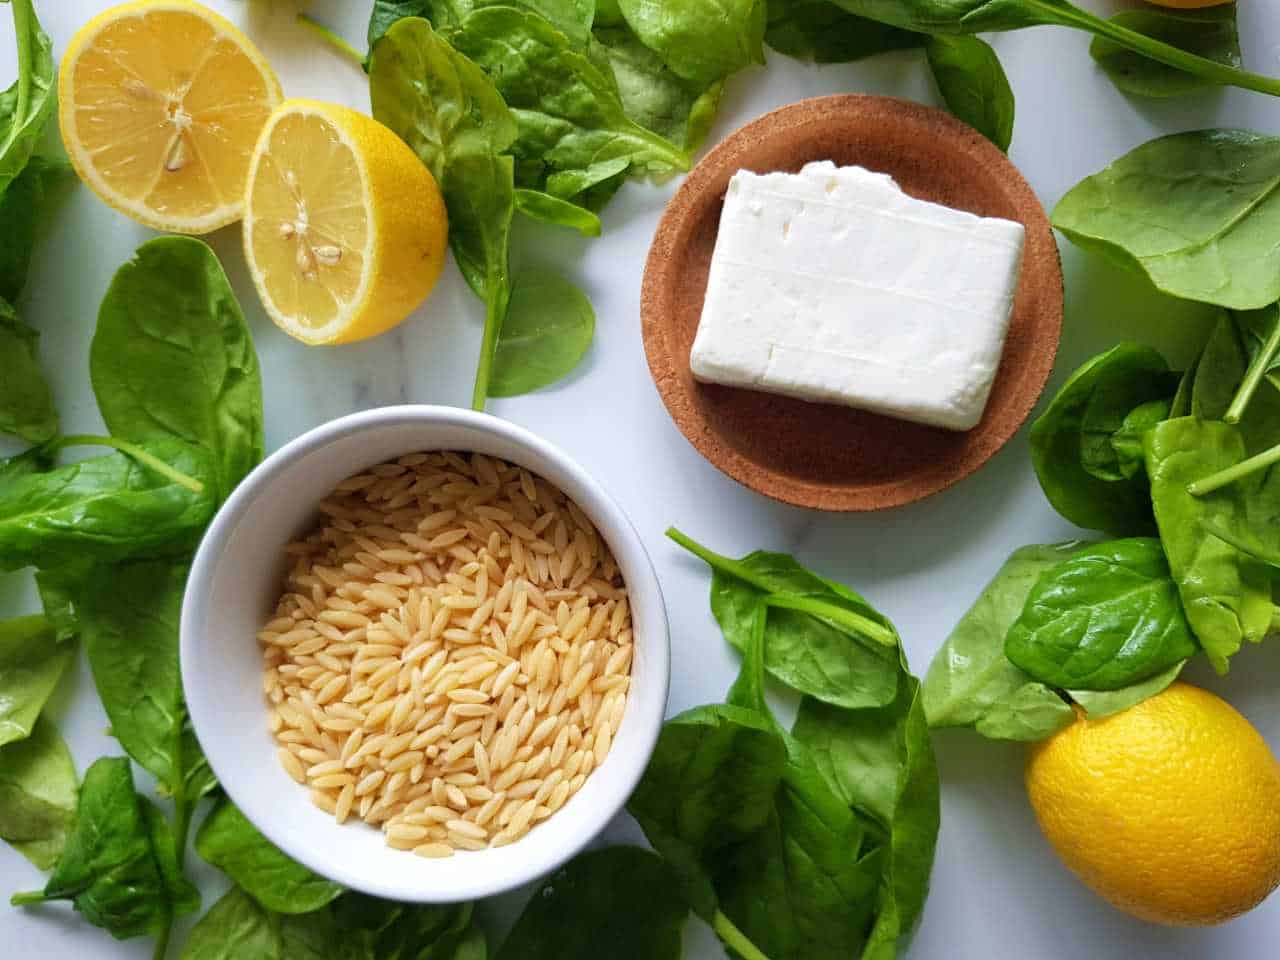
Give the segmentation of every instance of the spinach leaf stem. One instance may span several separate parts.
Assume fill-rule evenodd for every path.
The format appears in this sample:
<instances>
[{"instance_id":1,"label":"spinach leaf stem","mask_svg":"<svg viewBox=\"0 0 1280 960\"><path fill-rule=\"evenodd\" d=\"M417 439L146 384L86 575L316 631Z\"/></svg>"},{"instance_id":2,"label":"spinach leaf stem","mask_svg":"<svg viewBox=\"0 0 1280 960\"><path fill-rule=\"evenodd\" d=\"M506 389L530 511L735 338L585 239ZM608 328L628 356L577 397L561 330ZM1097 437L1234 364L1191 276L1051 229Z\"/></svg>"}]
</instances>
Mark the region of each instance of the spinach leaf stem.
<instances>
[{"instance_id":1,"label":"spinach leaf stem","mask_svg":"<svg viewBox=\"0 0 1280 960\"><path fill-rule=\"evenodd\" d=\"M339 54L350 61L363 70L367 67L366 57L357 50L346 40L334 31L305 13L297 13L296 22L316 35Z\"/></svg>"},{"instance_id":2,"label":"spinach leaf stem","mask_svg":"<svg viewBox=\"0 0 1280 960\"><path fill-rule=\"evenodd\" d=\"M1230 424L1238 424L1256 389L1280 350L1280 322L1277 322L1266 341L1254 357L1230 406L1224 417L1225 421Z\"/></svg>"},{"instance_id":3,"label":"spinach leaf stem","mask_svg":"<svg viewBox=\"0 0 1280 960\"><path fill-rule=\"evenodd\" d=\"M729 947L744 960L769 960L769 958L736 927L722 911L717 910L712 921L712 928L725 945Z\"/></svg>"},{"instance_id":4,"label":"spinach leaf stem","mask_svg":"<svg viewBox=\"0 0 1280 960\"><path fill-rule=\"evenodd\" d=\"M1244 460L1232 466L1188 484L1187 492L1194 496L1203 496L1280 462L1280 444Z\"/></svg>"},{"instance_id":5,"label":"spinach leaf stem","mask_svg":"<svg viewBox=\"0 0 1280 960\"><path fill-rule=\"evenodd\" d=\"M58 439L51 447L51 451L73 446L105 446L115 449L157 473L195 493L201 493L205 490L203 483L178 470L139 446L113 437L89 435L69 435Z\"/></svg>"},{"instance_id":6,"label":"spinach leaf stem","mask_svg":"<svg viewBox=\"0 0 1280 960\"><path fill-rule=\"evenodd\" d=\"M486 316L476 377L473 391L472 408L482 412L487 400L495 352L510 297L508 281L505 276L490 276L486 285Z\"/></svg>"},{"instance_id":7,"label":"spinach leaf stem","mask_svg":"<svg viewBox=\"0 0 1280 960\"><path fill-rule=\"evenodd\" d=\"M1151 59L1215 83L1234 86L1280 97L1280 79L1263 76L1193 54L1065 3L1052 0L1020 0L1022 6L1041 18L1042 22L1077 28L1111 40Z\"/></svg>"}]
</instances>

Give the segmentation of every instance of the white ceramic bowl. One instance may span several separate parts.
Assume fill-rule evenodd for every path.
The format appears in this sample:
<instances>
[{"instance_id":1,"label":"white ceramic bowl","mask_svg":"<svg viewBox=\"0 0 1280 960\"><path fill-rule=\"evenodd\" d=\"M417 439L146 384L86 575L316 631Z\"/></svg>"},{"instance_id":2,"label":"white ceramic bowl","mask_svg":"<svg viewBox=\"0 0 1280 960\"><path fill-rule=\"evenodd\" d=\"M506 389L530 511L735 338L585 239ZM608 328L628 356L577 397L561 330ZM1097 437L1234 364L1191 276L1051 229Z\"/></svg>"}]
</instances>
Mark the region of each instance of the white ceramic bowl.
<instances>
[{"instance_id":1,"label":"white ceramic bowl","mask_svg":"<svg viewBox=\"0 0 1280 960\"><path fill-rule=\"evenodd\" d=\"M664 716L669 676L668 624L658 581L639 537L618 505L585 471L557 448L519 427L485 414L436 406L397 406L351 415L312 430L272 454L240 484L215 517L195 557L183 605L180 640L182 677L195 732L225 792L269 840L314 871L352 888L391 899L420 902L452 902L488 896L519 886L556 868L584 846L622 809L651 756ZM629 591L634 629L633 683L623 720L606 760L561 810L512 845L432 860L387 847L379 830L354 820L341 826L311 803L307 790L292 781L278 762L262 690L262 655L255 637L278 598L285 569L283 546L316 523L316 504L343 479L367 467L412 452L448 449L475 451L520 464L557 485L584 510L612 548Z\"/></svg>"}]
</instances>

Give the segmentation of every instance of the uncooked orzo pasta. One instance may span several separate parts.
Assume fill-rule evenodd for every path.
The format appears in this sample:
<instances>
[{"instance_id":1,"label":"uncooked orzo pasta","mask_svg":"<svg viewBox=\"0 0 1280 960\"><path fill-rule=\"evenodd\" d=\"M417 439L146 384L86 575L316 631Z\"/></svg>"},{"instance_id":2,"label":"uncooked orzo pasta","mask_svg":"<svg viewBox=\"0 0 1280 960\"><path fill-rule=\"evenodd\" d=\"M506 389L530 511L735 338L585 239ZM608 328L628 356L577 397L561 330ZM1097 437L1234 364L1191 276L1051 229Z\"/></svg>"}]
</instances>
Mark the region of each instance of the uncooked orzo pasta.
<instances>
[{"instance_id":1,"label":"uncooked orzo pasta","mask_svg":"<svg viewBox=\"0 0 1280 960\"><path fill-rule=\"evenodd\" d=\"M415 453L348 478L320 506L321 524L285 550L293 563L275 613L258 635L265 657L264 685L281 763L292 778L310 789L312 801L342 823L353 815L381 828L388 845L433 858L510 843L559 810L604 760L626 709L633 649L627 592L610 549L581 510L556 488L525 470L479 454Z\"/></svg>"}]
</instances>

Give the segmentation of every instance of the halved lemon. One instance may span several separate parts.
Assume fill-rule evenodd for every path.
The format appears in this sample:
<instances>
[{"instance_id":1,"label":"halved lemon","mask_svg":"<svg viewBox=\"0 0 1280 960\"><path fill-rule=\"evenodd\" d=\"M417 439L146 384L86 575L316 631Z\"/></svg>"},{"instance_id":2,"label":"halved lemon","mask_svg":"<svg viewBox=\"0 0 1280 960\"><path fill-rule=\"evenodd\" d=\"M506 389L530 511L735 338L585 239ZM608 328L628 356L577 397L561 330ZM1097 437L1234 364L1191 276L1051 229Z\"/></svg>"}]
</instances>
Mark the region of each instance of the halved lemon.
<instances>
[{"instance_id":1,"label":"halved lemon","mask_svg":"<svg viewBox=\"0 0 1280 960\"><path fill-rule=\"evenodd\" d=\"M430 293L442 269L447 243L447 214L436 181L414 152L387 127L349 108L311 100L291 99L278 106L261 132L250 167L244 223L244 244L250 272L269 316L287 333L310 344L335 344L371 337L398 324Z\"/></svg>"},{"instance_id":2,"label":"halved lemon","mask_svg":"<svg viewBox=\"0 0 1280 960\"><path fill-rule=\"evenodd\" d=\"M140 0L109 9L89 22L74 36L62 60L59 77L59 119L62 137L77 173L105 202L133 219L162 231L204 234L241 218L244 201L244 185L253 146L270 112L283 98L278 80L259 51L234 25L201 5L183 0Z\"/></svg>"}]
</instances>

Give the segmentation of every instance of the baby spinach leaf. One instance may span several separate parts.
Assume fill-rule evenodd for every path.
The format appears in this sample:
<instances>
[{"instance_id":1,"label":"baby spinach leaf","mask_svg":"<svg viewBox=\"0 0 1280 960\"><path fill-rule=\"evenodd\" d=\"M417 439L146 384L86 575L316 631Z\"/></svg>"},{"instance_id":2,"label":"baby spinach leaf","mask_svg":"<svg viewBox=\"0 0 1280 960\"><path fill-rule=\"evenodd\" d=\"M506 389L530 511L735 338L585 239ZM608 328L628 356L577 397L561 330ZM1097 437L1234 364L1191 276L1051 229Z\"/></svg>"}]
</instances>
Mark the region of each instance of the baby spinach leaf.
<instances>
[{"instance_id":1,"label":"baby spinach leaf","mask_svg":"<svg viewBox=\"0 0 1280 960\"><path fill-rule=\"evenodd\" d=\"M596 214L578 205L548 194L542 191L520 188L515 191L514 199L517 210L526 216L538 221L575 230L584 236L594 237L601 235L601 222Z\"/></svg>"},{"instance_id":2,"label":"baby spinach leaf","mask_svg":"<svg viewBox=\"0 0 1280 960\"><path fill-rule=\"evenodd\" d=\"M656 4L647 0L619 0L619 8L628 24L643 44L653 50L674 73L705 88L750 64L764 64L763 42L766 20L765 0L683 0L679 3Z\"/></svg>"},{"instance_id":3,"label":"baby spinach leaf","mask_svg":"<svg viewBox=\"0 0 1280 960\"><path fill-rule=\"evenodd\" d=\"M1077 245L1145 274L1158 289L1175 296L1240 309L1262 308L1280 299L1280 248L1270 242L1280 228L1280 139L1242 130L1203 130L1161 137L1140 146L1071 189L1053 210L1053 224Z\"/></svg>"},{"instance_id":4,"label":"baby spinach leaf","mask_svg":"<svg viewBox=\"0 0 1280 960\"><path fill-rule=\"evenodd\" d=\"M1186 417L1162 422L1146 436L1147 465L1156 519L1173 578L1177 582L1187 619L1217 672L1225 674L1229 658L1247 641L1260 642L1270 626L1272 614L1271 586L1265 569L1204 527L1206 523L1230 527L1248 508L1241 503L1245 488L1235 485L1200 497L1188 492L1188 484L1240 463L1246 456L1242 433L1231 425Z\"/></svg>"},{"instance_id":5,"label":"baby spinach leaf","mask_svg":"<svg viewBox=\"0 0 1280 960\"><path fill-rule=\"evenodd\" d=\"M155 239L139 247L133 258L118 270L101 305L90 357L91 376L102 417L113 434L136 443L177 439L204 451L213 467L215 501L220 503L263 456L261 379L252 339L228 280L212 250L199 239L174 236Z\"/></svg>"},{"instance_id":6,"label":"baby spinach leaf","mask_svg":"<svg viewBox=\"0 0 1280 960\"><path fill-rule=\"evenodd\" d=\"M507 313L497 343L489 389L489 396L506 397L531 392L560 380L576 367L589 348L594 332L595 316L589 300L576 286L556 273L528 269L515 277Z\"/></svg>"},{"instance_id":7,"label":"baby spinach leaf","mask_svg":"<svg viewBox=\"0 0 1280 960\"><path fill-rule=\"evenodd\" d=\"M745 649L760 602L768 608L764 649L765 667L774 677L798 692L847 707L878 706L891 702L896 695L899 666L898 638L890 623L852 590L811 573L789 555L758 551L738 561L716 554L672 528L666 535L713 567L711 608L728 642L740 650Z\"/></svg>"},{"instance_id":8,"label":"baby spinach leaf","mask_svg":"<svg viewBox=\"0 0 1280 960\"><path fill-rule=\"evenodd\" d=\"M513 146L517 166L516 177L520 185L543 187L553 195L568 199L620 170L600 165L612 162L636 173L664 173L687 169L689 157L673 144L628 118L615 85L588 57L574 50L568 39L539 16L510 7L482 7L469 15L451 39L455 47L485 70L515 114L520 135Z\"/></svg>"},{"instance_id":9,"label":"baby spinach leaf","mask_svg":"<svg viewBox=\"0 0 1280 960\"><path fill-rule=\"evenodd\" d=\"M1171 400L1157 399L1142 403L1130 410L1108 439L1109 455L1103 446L1086 445L1082 459L1087 471L1104 480L1132 478L1145 470L1143 446L1145 434L1158 423L1171 417L1172 411ZM1105 428L1100 421L1090 422L1089 411L1086 411L1085 436L1105 436ZM1107 423L1111 419L1108 411Z\"/></svg>"},{"instance_id":10,"label":"baby spinach leaf","mask_svg":"<svg viewBox=\"0 0 1280 960\"><path fill-rule=\"evenodd\" d=\"M442 5L435 0L375 0L371 13L367 31L367 46L371 54L376 45L395 23L404 18L413 17L424 18L437 26L452 26L457 24L451 19L444 22L436 10Z\"/></svg>"},{"instance_id":11,"label":"baby spinach leaf","mask_svg":"<svg viewBox=\"0 0 1280 960\"><path fill-rule=\"evenodd\" d=\"M118 939L159 933L170 924L176 908L187 913L199 901L188 884L174 900L169 863L162 869L159 857L170 858L172 849L157 851L153 844L152 816L149 803L135 792L128 759L122 758L101 758L86 771L75 828L43 892L17 894L10 901L17 905L64 899L72 900L76 910L94 925L104 928Z\"/></svg>"},{"instance_id":12,"label":"baby spinach leaf","mask_svg":"<svg viewBox=\"0 0 1280 960\"><path fill-rule=\"evenodd\" d=\"M954 629L932 661L923 685L922 704L930 727L971 726L989 738L1035 741L1043 739L1074 722L1071 708L1052 690L1037 682L1007 659L1004 652L1004 636L1021 613L1026 600L1042 573L1081 550L1081 544L1075 543L1025 546L1012 554Z\"/></svg>"},{"instance_id":13,"label":"baby spinach leaf","mask_svg":"<svg viewBox=\"0 0 1280 960\"><path fill-rule=\"evenodd\" d=\"M1115 691L1143 681L1194 655L1199 649L1183 611L1160 541L1150 537L1112 541L1084 549L1041 574L1028 596L1023 609L1005 637L1004 647L1007 658L1035 679L1055 688Z\"/></svg>"},{"instance_id":14,"label":"baby spinach leaf","mask_svg":"<svg viewBox=\"0 0 1280 960\"><path fill-rule=\"evenodd\" d=\"M1120 535L1144 534L1152 530L1151 510L1146 478L1136 475L1125 478L1118 468L1113 473L1121 479L1102 479L1110 468L1109 443L1111 434L1122 425L1124 416L1140 403L1168 395L1173 389L1165 360L1152 348L1123 342L1083 364L1058 391L1047 408L1032 425L1030 432L1032 461L1045 496L1060 514L1079 526Z\"/></svg>"},{"instance_id":15,"label":"baby spinach leaf","mask_svg":"<svg viewBox=\"0 0 1280 960\"><path fill-rule=\"evenodd\" d=\"M19 319L11 306L0 298L0 357L4 358L5 370L0 382L0 434L8 434L30 443L39 444L49 440L58 433L59 419L48 383L41 369L37 356L38 333Z\"/></svg>"},{"instance_id":16,"label":"baby spinach leaf","mask_svg":"<svg viewBox=\"0 0 1280 960\"><path fill-rule=\"evenodd\" d=\"M1164 690L1175 681L1187 661L1180 661L1158 674L1138 683L1114 691L1068 690L1067 692L1091 719L1101 719L1121 712L1146 700Z\"/></svg>"},{"instance_id":17,"label":"baby spinach leaf","mask_svg":"<svg viewBox=\"0 0 1280 960\"><path fill-rule=\"evenodd\" d=\"M425 18L437 29L457 28L473 10L486 6L500 5L529 10L541 16L581 48L586 46L591 34L594 6L593 0L376 0L370 19L368 34L368 44L370 51L392 25L401 18L413 16Z\"/></svg>"},{"instance_id":18,"label":"baby spinach leaf","mask_svg":"<svg viewBox=\"0 0 1280 960\"><path fill-rule=\"evenodd\" d=\"M294 861L267 840L229 800L222 798L199 828L195 840L196 849L204 860L222 871L268 910L286 914L307 913L321 908L343 893L343 887L321 877Z\"/></svg>"},{"instance_id":19,"label":"baby spinach leaf","mask_svg":"<svg viewBox=\"0 0 1280 960\"><path fill-rule=\"evenodd\" d=\"M36 155L31 157L25 168L0 195L0 298L14 305L26 285L32 254L41 222L47 213L47 194L58 181L71 178L71 166L65 161Z\"/></svg>"},{"instance_id":20,"label":"baby spinach leaf","mask_svg":"<svg viewBox=\"0 0 1280 960\"><path fill-rule=\"evenodd\" d=\"M689 909L681 899L666 864L654 854L635 847L618 846L591 851L575 858L538 885L496 956L496 960L593 960L604 955L615 960L680 960L682 931Z\"/></svg>"},{"instance_id":21,"label":"baby spinach leaf","mask_svg":"<svg viewBox=\"0 0 1280 960\"><path fill-rule=\"evenodd\" d=\"M52 623L42 616L34 615L0 622L0 746L27 737L31 732L42 709L74 655L73 647L58 643Z\"/></svg>"},{"instance_id":22,"label":"baby spinach leaf","mask_svg":"<svg viewBox=\"0 0 1280 960\"><path fill-rule=\"evenodd\" d=\"M1247 368L1247 358L1235 326L1225 312L1221 312L1199 357L1191 391L1191 413L1201 419L1222 420L1231 407Z\"/></svg>"},{"instance_id":23,"label":"baby spinach leaf","mask_svg":"<svg viewBox=\"0 0 1280 960\"><path fill-rule=\"evenodd\" d=\"M195 493L187 483L178 482L124 454L114 453L43 472L0 479L0 569L17 569L25 566L50 567L87 558L112 561L134 556L165 554L192 546L216 509L208 488ZM170 439L143 444L143 450L187 477L206 477L212 472L203 452Z\"/></svg>"},{"instance_id":24,"label":"baby spinach leaf","mask_svg":"<svg viewBox=\"0 0 1280 960\"><path fill-rule=\"evenodd\" d=\"M934 35L925 42L926 53L935 81L950 112L959 119L975 128L1006 153L1012 140L1015 110L1014 96L998 56L991 46L976 36L954 35Z\"/></svg>"},{"instance_id":25,"label":"baby spinach leaf","mask_svg":"<svg viewBox=\"0 0 1280 960\"><path fill-rule=\"evenodd\" d=\"M903 668L898 696L892 704L879 708L847 710L807 698L802 703L792 733L810 751L827 782L852 808L878 823L886 839L881 855L878 912L862 957L897 957L915 927L927 897L940 816L940 788L919 682Z\"/></svg>"},{"instance_id":26,"label":"baby spinach leaf","mask_svg":"<svg viewBox=\"0 0 1280 960\"><path fill-rule=\"evenodd\" d=\"M83 578L89 575L92 565L88 560L82 560L51 568L37 571L36 582L45 616L55 631L56 639L61 642L74 638L79 632L79 624L76 595Z\"/></svg>"},{"instance_id":27,"label":"baby spinach leaf","mask_svg":"<svg viewBox=\"0 0 1280 960\"><path fill-rule=\"evenodd\" d=\"M886 52L919 47L927 38L920 34L854 15L841 9L828 0L769 0L765 41L773 50L800 59L823 63L838 63L851 62Z\"/></svg>"},{"instance_id":28,"label":"baby spinach leaf","mask_svg":"<svg viewBox=\"0 0 1280 960\"><path fill-rule=\"evenodd\" d=\"M0 749L0 836L41 870L51 869L61 855L75 821L77 802L76 772L70 753L51 720L41 716L25 739L7 744Z\"/></svg>"},{"instance_id":29,"label":"baby spinach leaf","mask_svg":"<svg viewBox=\"0 0 1280 960\"><path fill-rule=\"evenodd\" d=\"M714 118L723 89L723 81L716 81L707 86L688 80L671 70L655 52L644 45L626 24L622 21L616 26L597 26L594 32L595 42L602 48L626 115L640 125L660 135L686 151L693 151L702 144Z\"/></svg>"},{"instance_id":30,"label":"baby spinach leaf","mask_svg":"<svg viewBox=\"0 0 1280 960\"><path fill-rule=\"evenodd\" d=\"M55 72L51 43L37 19L32 0L10 0L17 44L18 76L13 85L0 94L0 156L0 195L4 192L26 167L44 130L55 104L54 76Z\"/></svg>"},{"instance_id":31,"label":"baby spinach leaf","mask_svg":"<svg viewBox=\"0 0 1280 960\"><path fill-rule=\"evenodd\" d=\"M121 564L106 570L96 569L78 587L79 611L85 648L98 692L111 725L111 731L132 758L156 777L165 791L172 796L182 815L217 784L192 733L183 698L178 655L178 626L188 565L174 561L156 560Z\"/></svg>"},{"instance_id":32,"label":"baby spinach leaf","mask_svg":"<svg viewBox=\"0 0 1280 960\"><path fill-rule=\"evenodd\" d=\"M1110 22L1211 60L1239 68L1242 61L1237 29L1235 3L1203 9L1170 10L1144 9L1122 11L1110 18ZM1120 90L1140 96L1164 98L1181 96L1215 86L1212 82L1187 71L1150 59L1113 40L1098 35L1091 43L1089 52Z\"/></svg>"}]
</instances>

